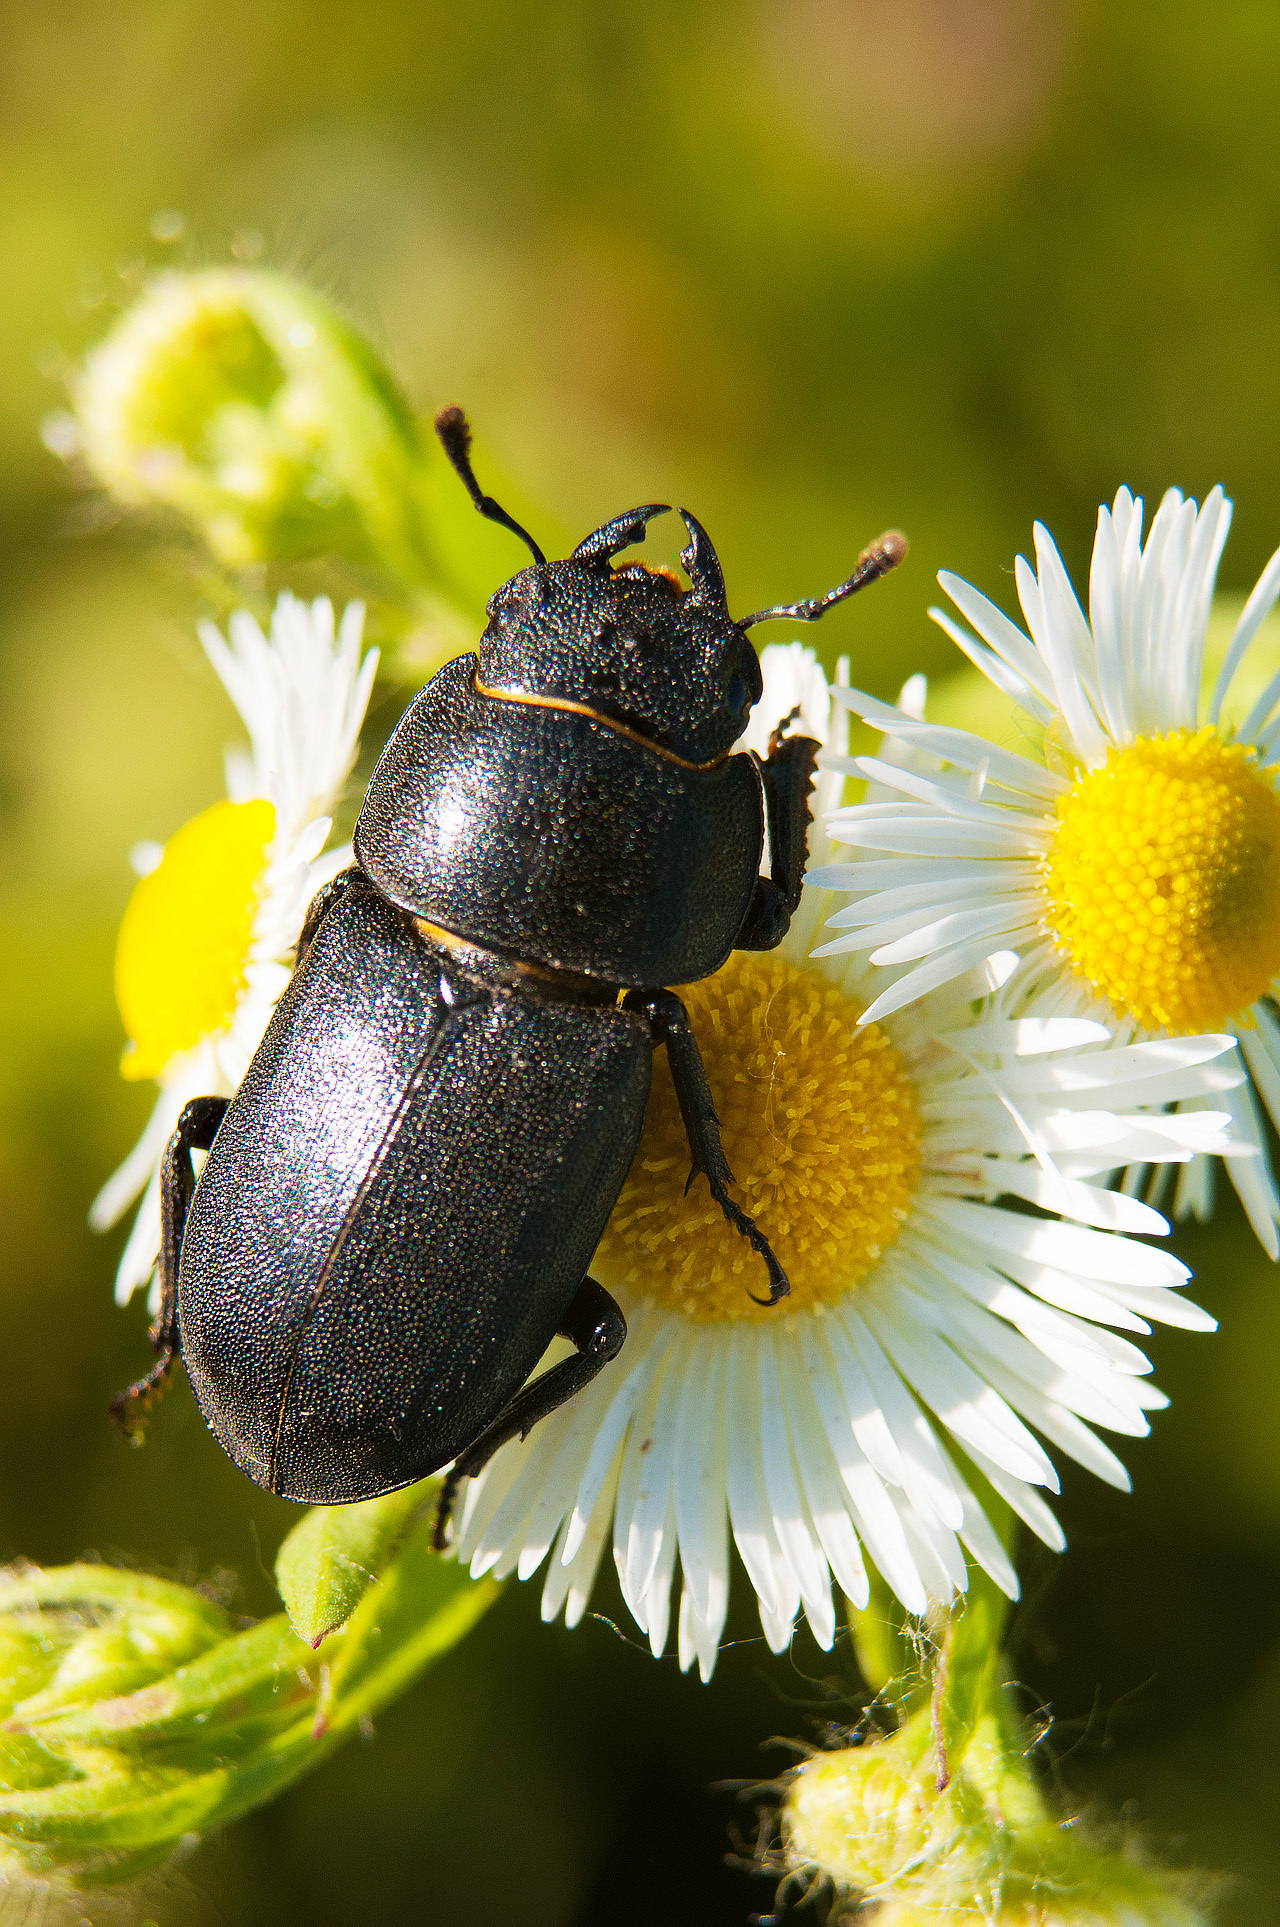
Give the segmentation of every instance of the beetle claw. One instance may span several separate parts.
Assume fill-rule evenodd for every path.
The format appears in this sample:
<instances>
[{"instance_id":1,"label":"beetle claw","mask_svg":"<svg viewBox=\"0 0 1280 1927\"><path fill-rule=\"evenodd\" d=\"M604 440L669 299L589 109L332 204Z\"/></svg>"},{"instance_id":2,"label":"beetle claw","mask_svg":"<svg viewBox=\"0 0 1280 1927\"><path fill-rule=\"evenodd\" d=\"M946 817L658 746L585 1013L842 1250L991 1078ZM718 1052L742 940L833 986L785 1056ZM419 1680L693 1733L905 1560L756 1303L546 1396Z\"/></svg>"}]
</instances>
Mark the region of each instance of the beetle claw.
<instances>
[{"instance_id":1,"label":"beetle claw","mask_svg":"<svg viewBox=\"0 0 1280 1927\"><path fill-rule=\"evenodd\" d=\"M716 1196L725 1216L738 1232L748 1240L752 1247L764 1261L769 1272L770 1294L767 1299L758 1298L748 1290L748 1295L757 1304L768 1307L776 1304L791 1293L790 1283L766 1236L751 1218L726 1194Z\"/></svg>"},{"instance_id":2,"label":"beetle claw","mask_svg":"<svg viewBox=\"0 0 1280 1927\"><path fill-rule=\"evenodd\" d=\"M702 604L717 610L726 610L726 592L723 572L709 535L693 515L682 507L679 512L691 539L680 558L692 585L688 598L692 604Z\"/></svg>"},{"instance_id":3,"label":"beetle claw","mask_svg":"<svg viewBox=\"0 0 1280 1927\"><path fill-rule=\"evenodd\" d=\"M646 524L655 517L669 511L669 504L646 504L611 520L587 536L572 552L572 559L579 561L597 561L606 564L613 555L628 547L645 541Z\"/></svg>"}]
</instances>

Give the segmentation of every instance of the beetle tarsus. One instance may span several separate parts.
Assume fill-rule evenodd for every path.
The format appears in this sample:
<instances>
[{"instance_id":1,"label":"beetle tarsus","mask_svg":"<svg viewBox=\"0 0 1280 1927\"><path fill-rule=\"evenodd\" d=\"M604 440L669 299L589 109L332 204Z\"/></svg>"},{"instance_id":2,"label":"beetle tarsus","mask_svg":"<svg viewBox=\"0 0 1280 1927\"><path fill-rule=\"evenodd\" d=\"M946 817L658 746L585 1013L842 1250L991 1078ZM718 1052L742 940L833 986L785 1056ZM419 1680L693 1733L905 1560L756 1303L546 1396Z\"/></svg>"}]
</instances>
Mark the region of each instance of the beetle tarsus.
<instances>
[{"instance_id":1,"label":"beetle tarsus","mask_svg":"<svg viewBox=\"0 0 1280 1927\"><path fill-rule=\"evenodd\" d=\"M176 1348L166 1342L158 1347L160 1355L155 1366L114 1398L109 1405L109 1414L118 1432L130 1445L139 1446L144 1442L145 1421L167 1387L177 1356Z\"/></svg>"},{"instance_id":2,"label":"beetle tarsus","mask_svg":"<svg viewBox=\"0 0 1280 1927\"><path fill-rule=\"evenodd\" d=\"M755 1302L772 1305L791 1291L786 1275L764 1233L730 1196L727 1188L734 1180L724 1150L702 1056L685 1007L675 993L665 990L630 992L624 1001L627 1007L644 1011L659 1041L665 1043L676 1095L694 1163L685 1192L699 1171L706 1175L712 1196L729 1223L744 1237L767 1265L770 1281L770 1298Z\"/></svg>"},{"instance_id":3,"label":"beetle tarsus","mask_svg":"<svg viewBox=\"0 0 1280 1927\"><path fill-rule=\"evenodd\" d=\"M190 1158L192 1150L208 1150L230 1102L223 1097L196 1097L185 1106L163 1156L160 1181L161 1237L159 1260L160 1306L148 1336L158 1356L157 1364L112 1401L108 1410L118 1430L129 1442L140 1445L146 1420L167 1385L180 1349L178 1321L178 1279L183 1233L196 1181Z\"/></svg>"},{"instance_id":4,"label":"beetle tarsus","mask_svg":"<svg viewBox=\"0 0 1280 1927\"><path fill-rule=\"evenodd\" d=\"M802 705L797 703L776 725L769 738L766 754L766 762L773 763L783 743L787 738L792 726L801 718Z\"/></svg>"},{"instance_id":5,"label":"beetle tarsus","mask_svg":"<svg viewBox=\"0 0 1280 1927\"><path fill-rule=\"evenodd\" d=\"M448 1544L448 1527L458 1487L463 1479L475 1477L503 1444L516 1437L524 1438L533 1426L582 1390L619 1351L628 1331L624 1316L611 1295L588 1274L582 1282L557 1328L575 1347L577 1355L562 1361L524 1386L480 1437L453 1464L441 1487L432 1542L436 1551L444 1551Z\"/></svg>"}]
</instances>

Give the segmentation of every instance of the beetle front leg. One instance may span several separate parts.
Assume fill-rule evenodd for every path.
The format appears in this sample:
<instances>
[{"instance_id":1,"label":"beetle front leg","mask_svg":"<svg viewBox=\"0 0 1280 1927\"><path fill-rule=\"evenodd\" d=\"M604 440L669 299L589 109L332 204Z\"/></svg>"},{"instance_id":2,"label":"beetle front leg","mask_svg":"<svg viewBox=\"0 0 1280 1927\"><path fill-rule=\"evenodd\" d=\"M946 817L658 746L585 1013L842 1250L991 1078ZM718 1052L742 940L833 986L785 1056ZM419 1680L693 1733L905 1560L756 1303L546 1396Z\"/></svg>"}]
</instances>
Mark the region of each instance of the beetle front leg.
<instances>
[{"instance_id":1,"label":"beetle front leg","mask_svg":"<svg viewBox=\"0 0 1280 1927\"><path fill-rule=\"evenodd\" d=\"M776 947L785 935L800 900L807 857L807 836L812 817L809 801L820 744L806 736L786 736L785 730L794 717L787 717L771 737L767 757L759 764L766 802L770 850L771 878L759 877L735 948L764 951Z\"/></svg>"},{"instance_id":2,"label":"beetle front leg","mask_svg":"<svg viewBox=\"0 0 1280 1927\"><path fill-rule=\"evenodd\" d=\"M574 1344L578 1355L561 1362L522 1388L474 1444L458 1458L444 1480L439 1497L433 1540L436 1551L443 1551L447 1544L447 1529L458 1486L463 1479L475 1477L502 1445L517 1436L524 1438L533 1426L582 1390L617 1353L625 1340L627 1328L623 1314L609 1293L588 1275L581 1283L557 1331Z\"/></svg>"},{"instance_id":3,"label":"beetle front leg","mask_svg":"<svg viewBox=\"0 0 1280 1927\"><path fill-rule=\"evenodd\" d=\"M178 1311L178 1279L183 1233L196 1181L190 1154L195 1150L208 1150L230 1102L223 1097L199 1097L187 1103L165 1150L161 1168L160 1306L149 1332L151 1346L158 1355L156 1366L112 1400L109 1411L119 1431L132 1443L141 1444L143 1423L166 1386L179 1350Z\"/></svg>"},{"instance_id":4,"label":"beetle front leg","mask_svg":"<svg viewBox=\"0 0 1280 1927\"><path fill-rule=\"evenodd\" d=\"M685 1193L699 1171L706 1175L712 1195L727 1219L763 1259L769 1272L770 1298L754 1302L772 1305L790 1293L790 1283L766 1236L730 1196L727 1187L735 1181L722 1146L719 1125L701 1053L684 1004L672 991L628 991L623 1008L642 1010L652 1025L656 1040L666 1045L675 1090L692 1155L692 1166Z\"/></svg>"}]
</instances>

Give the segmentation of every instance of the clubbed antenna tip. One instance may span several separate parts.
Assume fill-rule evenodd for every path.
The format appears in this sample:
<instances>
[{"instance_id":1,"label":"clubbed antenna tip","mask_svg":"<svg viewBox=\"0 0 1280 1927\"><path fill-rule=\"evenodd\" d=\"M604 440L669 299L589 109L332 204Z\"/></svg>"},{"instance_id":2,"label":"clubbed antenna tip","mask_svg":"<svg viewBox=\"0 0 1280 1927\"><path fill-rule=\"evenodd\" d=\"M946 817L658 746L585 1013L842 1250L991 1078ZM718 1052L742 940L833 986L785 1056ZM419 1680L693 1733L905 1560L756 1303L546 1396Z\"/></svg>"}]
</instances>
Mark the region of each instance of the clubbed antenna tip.
<instances>
[{"instance_id":1,"label":"clubbed antenna tip","mask_svg":"<svg viewBox=\"0 0 1280 1927\"><path fill-rule=\"evenodd\" d=\"M806 621L817 620L837 604L894 569L902 562L908 551L908 540L901 531L892 528L882 534L861 552L854 573L843 583L825 595L762 610L740 621L739 627L748 628L764 621L786 617Z\"/></svg>"},{"instance_id":2,"label":"clubbed antenna tip","mask_svg":"<svg viewBox=\"0 0 1280 1927\"><path fill-rule=\"evenodd\" d=\"M859 557L856 574L860 575L864 568L869 570L868 581L895 568L907 557L909 546L907 537L901 530L891 529L886 531L864 550Z\"/></svg>"},{"instance_id":3,"label":"clubbed antenna tip","mask_svg":"<svg viewBox=\"0 0 1280 1927\"><path fill-rule=\"evenodd\" d=\"M472 442L472 433L464 411L458 404L451 404L439 409L434 421L435 430L455 468L474 484L474 476L470 474L470 450ZM478 487L469 492L479 494Z\"/></svg>"},{"instance_id":4,"label":"clubbed antenna tip","mask_svg":"<svg viewBox=\"0 0 1280 1927\"><path fill-rule=\"evenodd\" d=\"M529 548L536 563L543 564L546 556L527 531L519 524L491 497L482 492L474 474L470 458L472 435L465 413L459 405L451 404L440 409L435 417L434 426L450 462L462 481L479 513L517 535Z\"/></svg>"}]
</instances>

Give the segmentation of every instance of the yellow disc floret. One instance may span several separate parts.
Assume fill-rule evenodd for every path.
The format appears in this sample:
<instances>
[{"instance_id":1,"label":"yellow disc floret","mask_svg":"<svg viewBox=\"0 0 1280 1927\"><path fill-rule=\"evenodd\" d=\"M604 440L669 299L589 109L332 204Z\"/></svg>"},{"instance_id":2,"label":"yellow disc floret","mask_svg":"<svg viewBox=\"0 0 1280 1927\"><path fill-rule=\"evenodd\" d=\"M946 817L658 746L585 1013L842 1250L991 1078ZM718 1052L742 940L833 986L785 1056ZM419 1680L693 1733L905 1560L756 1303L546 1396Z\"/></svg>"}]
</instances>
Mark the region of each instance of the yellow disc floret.
<instances>
[{"instance_id":1,"label":"yellow disc floret","mask_svg":"<svg viewBox=\"0 0 1280 1927\"><path fill-rule=\"evenodd\" d=\"M707 1069L726 1154L737 1179L732 1195L766 1233L792 1284L791 1299L772 1312L752 1302L768 1294L764 1268L745 1240L725 1220L701 1176L685 1191L691 1158L664 1052L658 1053L642 1142L593 1264L597 1276L701 1320L768 1319L834 1299L869 1274L908 1216L920 1166L920 1128L913 1090L897 1051L875 1024L856 1030L859 1008L814 969L740 952L715 976L682 990Z\"/></svg>"},{"instance_id":2,"label":"yellow disc floret","mask_svg":"<svg viewBox=\"0 0 1280 1927\"><path fill-rule=\"evenodd\" d=\"M160 1075L172 1058L228 1025L242 994L254 920L275 825L274 807L266 800L218 803L189 822L169 841L159 866L136 885L120 927L115 966L116 998L130 1039L121 1066L124 1077L137 1080Z\"/></svg>"},{"instance_id":3,"label":"yellow disc floret","mask_svg":"<svg viewBox=\"0 0 1280 1927\"><path fill-rule=\"evenodd\" d=\"M1150 737L1110 751L1106 765L1080 776L1058 805L1059 822L1044 863L1048 927L1075 972L1110 1002L1117 1014L1134 1016L1144 1027L1187 1033L1218 1030L1230 1019L1242 1020L1280 970L1280 799L1249 746L1225 744L1214 728Z\"/></svg>"}]
</instances>

